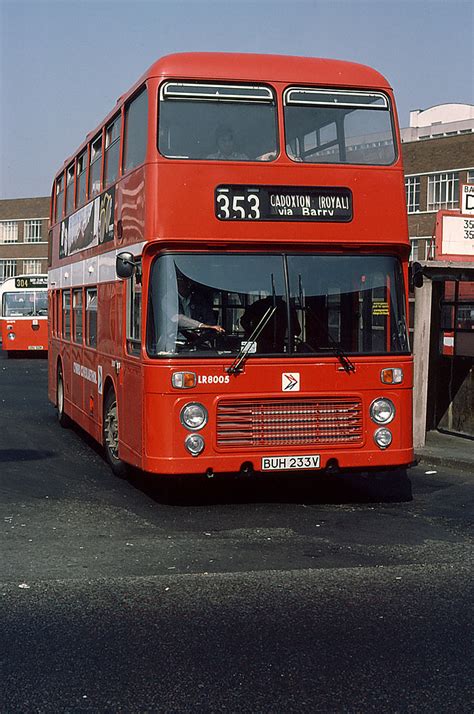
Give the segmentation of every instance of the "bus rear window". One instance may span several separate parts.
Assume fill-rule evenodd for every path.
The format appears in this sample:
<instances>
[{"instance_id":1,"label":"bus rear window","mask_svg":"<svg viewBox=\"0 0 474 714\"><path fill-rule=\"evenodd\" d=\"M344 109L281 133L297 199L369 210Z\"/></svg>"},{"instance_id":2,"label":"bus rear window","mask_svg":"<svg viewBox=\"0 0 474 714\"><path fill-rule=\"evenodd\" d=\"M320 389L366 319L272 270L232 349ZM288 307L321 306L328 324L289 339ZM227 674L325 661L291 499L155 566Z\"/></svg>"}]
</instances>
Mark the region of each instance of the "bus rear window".
<instances>
[{"instance_id":1,"label":"bus rear window","mask_svg":"<svg viewBox=\"0 0 474 714\"><path fill-rule=\"evenodd\" d=\"M371 92L306 88L292 88L285 91L284 99L284 114L287 152L290 158L308 163L332 163L376 165L389 165L395 161L396 153L392 119L389 101L386 95L380 92Z\"/></svg>"},{"instance_id":2,"label":"bus rear window","mask_svg":"<svg viewBox=\"0 0 474 714\"><path fill-rule=\"evenodd\" d=\"M270 160L277 155L277 120L275 95L271 89L263 86L168 82L163 85L160 91L158 145L160 153L168 158L183 159L243 161Z\"/></svg>"}]
</instances>

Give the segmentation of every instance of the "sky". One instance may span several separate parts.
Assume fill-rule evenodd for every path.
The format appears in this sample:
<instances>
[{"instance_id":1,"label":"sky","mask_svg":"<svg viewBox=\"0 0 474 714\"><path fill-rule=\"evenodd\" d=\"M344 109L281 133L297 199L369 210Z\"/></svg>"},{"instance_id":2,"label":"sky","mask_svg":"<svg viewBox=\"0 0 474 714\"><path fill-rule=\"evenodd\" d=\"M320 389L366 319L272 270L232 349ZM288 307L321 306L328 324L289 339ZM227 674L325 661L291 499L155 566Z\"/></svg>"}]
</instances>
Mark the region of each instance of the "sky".
<instances>
[{"instance_id":1,"label":"sky","mask_svg":"<svg viewBox=\"0 0 474 714\"><path fill-rule=\"evenodd\" d=\"M409 111L444 103L474 103L474 1L468 0L182 0L0 0L0 199L49 195L55 172L114 106L117 99L162 55L183 51L233 51L323 57L353 61L373 66L387 78L394 89L401 127L409 125Z\"/></svg>"}]
</instances>

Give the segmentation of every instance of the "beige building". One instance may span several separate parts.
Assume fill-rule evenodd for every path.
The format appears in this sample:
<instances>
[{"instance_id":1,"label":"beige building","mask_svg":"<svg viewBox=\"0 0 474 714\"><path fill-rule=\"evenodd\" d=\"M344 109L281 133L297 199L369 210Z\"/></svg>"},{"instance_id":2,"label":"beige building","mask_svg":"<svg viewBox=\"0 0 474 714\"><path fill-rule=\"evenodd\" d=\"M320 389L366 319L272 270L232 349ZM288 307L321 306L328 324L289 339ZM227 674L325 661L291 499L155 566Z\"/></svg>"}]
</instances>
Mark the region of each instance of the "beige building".
<instances>
[{"instance_id":1,"label":"beige building","mask_svg":"<svg viewBox=\"0 0 474 714\"><path fill-rule=\"evenodd\" d=\"M9 199L0 200L0 283L9 277L22 274L47 273L48 253L49 206L50 201L49 197Z\"/></svg>"}]
</instances>

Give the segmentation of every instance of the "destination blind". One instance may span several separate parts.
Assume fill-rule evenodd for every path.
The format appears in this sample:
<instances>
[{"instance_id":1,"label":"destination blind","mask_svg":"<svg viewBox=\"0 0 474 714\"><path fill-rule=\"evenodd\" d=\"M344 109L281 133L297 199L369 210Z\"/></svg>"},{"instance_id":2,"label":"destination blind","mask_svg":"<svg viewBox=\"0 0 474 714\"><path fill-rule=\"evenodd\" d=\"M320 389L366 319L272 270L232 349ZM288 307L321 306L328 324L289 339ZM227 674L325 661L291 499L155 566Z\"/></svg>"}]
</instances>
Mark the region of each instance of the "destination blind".
<instances>
[{"instance_id":1,"label":"destination blind","mask_svg":"<svg viewBox=\"0 0 474 714\"><path fill-rule=\"evenodd\" d=\"M347 222L352 220L352 194L350 189L342 187L305 187L283 186L251 186L221 185L216 188L215 195L215 213L218 220L265 221L296 221Z\"/></svg>"}]
</instances>

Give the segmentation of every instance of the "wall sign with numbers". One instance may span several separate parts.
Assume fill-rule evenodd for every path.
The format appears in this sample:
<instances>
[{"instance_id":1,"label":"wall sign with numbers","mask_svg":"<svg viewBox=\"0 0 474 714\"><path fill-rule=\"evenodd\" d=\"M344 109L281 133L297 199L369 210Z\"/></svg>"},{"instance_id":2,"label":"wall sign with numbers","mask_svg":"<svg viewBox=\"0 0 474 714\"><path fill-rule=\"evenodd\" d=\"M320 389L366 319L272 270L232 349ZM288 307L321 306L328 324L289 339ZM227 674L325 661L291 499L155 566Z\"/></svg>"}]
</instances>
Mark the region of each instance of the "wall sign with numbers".
<instances>
[{"instance_id":1,"label":"wall sign with numbers","mask_svg":"<svg viewBox=\"0 0 474 714\"><path fill-rule=\"evenodd\" d=\"M276 221L280 220L290 221L347 222L352 220L352 193L348 188L338 187L308 187L262 186L221 185L215 189L215 215L219 220L248 221Z\"/></svg>"}]
</instances>

